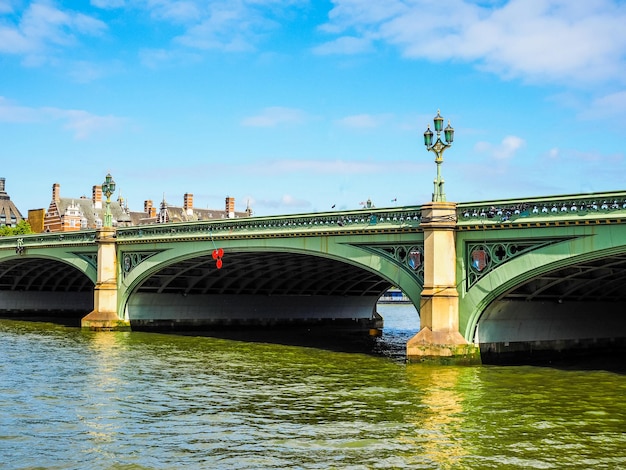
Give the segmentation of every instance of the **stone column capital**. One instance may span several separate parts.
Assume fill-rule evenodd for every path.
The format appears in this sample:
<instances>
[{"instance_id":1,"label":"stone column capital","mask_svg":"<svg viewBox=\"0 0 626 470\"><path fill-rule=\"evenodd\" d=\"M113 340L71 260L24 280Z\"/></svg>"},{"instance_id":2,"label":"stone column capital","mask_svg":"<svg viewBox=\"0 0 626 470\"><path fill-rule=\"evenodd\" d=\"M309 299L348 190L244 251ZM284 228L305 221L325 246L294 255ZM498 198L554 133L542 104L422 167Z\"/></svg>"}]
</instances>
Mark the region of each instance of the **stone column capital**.
<instances>
[{"instance_id":1,"label":"stone column capital","mask_svg":"<svg viewBox=\"0 0 626 470\"><path fill-rule=\"evenodd\" d=\"M444 230L449 229L453 229L456 227L457 219L456 210L457 204L453 202L429 202L421 206L421 220L420 225L424 230L433 229Z\"/></svg>"}]
</instances>

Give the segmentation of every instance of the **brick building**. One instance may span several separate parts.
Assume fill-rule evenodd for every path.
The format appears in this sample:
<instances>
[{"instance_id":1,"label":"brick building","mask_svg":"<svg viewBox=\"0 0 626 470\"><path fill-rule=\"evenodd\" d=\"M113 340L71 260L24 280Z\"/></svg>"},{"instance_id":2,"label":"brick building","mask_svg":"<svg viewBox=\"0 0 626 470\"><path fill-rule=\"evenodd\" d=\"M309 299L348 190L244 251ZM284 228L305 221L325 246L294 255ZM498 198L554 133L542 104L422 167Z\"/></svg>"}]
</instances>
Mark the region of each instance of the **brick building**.
<instances>
[{"instance_id":1,"label":"brick building","mask_svg":"<svg viewBox=\"0 0 626 470\"><path fill-rule=\"evenodd\" d=\"M102 187L98 185L92 186L92 198L83 197L75 198L60 197L60 184L55 183L52 188L52 199L44 217L43 226L43 232L65 232L101 228L104 218L105 204L103 200ZM110 207L113 218L113 226L128 226L132 222L128 210L123 204L123 200L119 197L118 201L111 201Z\"/></svg>"}]
</instances>

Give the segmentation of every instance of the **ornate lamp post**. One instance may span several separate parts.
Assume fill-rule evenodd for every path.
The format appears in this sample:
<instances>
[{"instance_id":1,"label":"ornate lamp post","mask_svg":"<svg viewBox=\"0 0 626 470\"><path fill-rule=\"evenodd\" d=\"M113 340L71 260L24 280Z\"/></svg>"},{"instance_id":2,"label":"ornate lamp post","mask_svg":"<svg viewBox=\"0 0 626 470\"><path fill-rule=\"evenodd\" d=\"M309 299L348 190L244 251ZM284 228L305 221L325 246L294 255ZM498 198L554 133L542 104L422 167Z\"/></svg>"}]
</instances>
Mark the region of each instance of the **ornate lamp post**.
<instances>
[{"instance_id":1,"label":"ornate lamp post","mask_svg":"<svg viewBox=\"0 0 626 470\"><path fill-rule=\"evenodd\" d=\"M104 228L112 228L112 214L110 208L110 196L114 193L116 185L112 177L109 172L105 178L105 180L102 185L102 189L103 193L106 197L105 210L103 225Z\"/></svg>"},{"instance_id":2,"label":"ornate lamp post","mask_svg":"<svg viewBox=\"0 0 626 470\"><path fill-rule=\"evenodd\" d=\"M443 162L443 152L452 145L454 134L454 130L451 126L448 120L448 125L444 130L443 125L444 118L440 116L439 109L437 115L434 119L434 126L437 136L437 141L433 143L433 134L429 124L424 134L424 142L428 151L432 151L436 155L435 162L437 165L437 176L434 182L434 191L432 197L432 202L445 202L446 200L444 189L444 181L441 175L441 171L440 167ZM441 140L440 135L443 130L444 134L445 143Z\"/></svg>"},{"instance_id":3,"label":"ornate lamp post","mask_svg":"<svg viewBox=\"0 0 626 470\"><path fill-rule=\"evenodd\" d=\"M420 226L424 234L423 270L424 274L423 285L419 300L420 323L421 331L407 342L407 359L421 361L431 359L441 363L455 362L464 363L480 363L480 347L469 343L460 332L459 297L457 278L457 204L453 202L446 202L441 167L444 151L453 144L454 131L450 124L443 130L443 118L438 111L433 123L437 136L436 140L433 144L433 134L429 126L424 134L424 142L428 151L432 151L436 155L437 173L431 202L422 205ZM445 143L440 139L443 131Z\"/></svg>"}]
</instances>

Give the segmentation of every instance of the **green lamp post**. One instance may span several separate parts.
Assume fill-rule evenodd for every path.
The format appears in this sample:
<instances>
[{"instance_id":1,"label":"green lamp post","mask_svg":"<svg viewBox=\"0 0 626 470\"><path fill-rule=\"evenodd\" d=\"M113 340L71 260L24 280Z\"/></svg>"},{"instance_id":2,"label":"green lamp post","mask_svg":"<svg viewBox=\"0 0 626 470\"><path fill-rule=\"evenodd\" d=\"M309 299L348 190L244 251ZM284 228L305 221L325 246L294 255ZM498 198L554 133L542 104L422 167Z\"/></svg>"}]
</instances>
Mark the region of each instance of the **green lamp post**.
<instances>
[{"instance_id":1,"label":"green lamp post","mask_svg":"<svg viewBox=\"0 0 626 470\"><path fill-rule=\"evenodd\" d=\"M451 126L448 120L448 125L444 130L443 125L444 118L440 116L440 110L434 118L434 127L437 135L437 139L433 144L433 138L434 134L428 125L427 129L424 133L424 142L428 151L432 151L436 155L435 162L437 166L437 176L434 182L434 189L432 197L432 202L445 202L446 200L444 189L444 181L441 175L441 165L443 162L443 152L452 145L454 134L454 130ZM440 135L443 130L444 134L444 138L445 142L441 140Z\"/></svg>"},{"instance_id":2,"label":"green lamp post","mask_svg":"<svg viewBox=\"0 0 626 470\"><path fill-rule=\"evenodd\" d=\"M102 192L106 197L104 218L103 225L104 228L112 228L112 214L110 208L110 196L114 193L116 185L110 173L105 177L105 180L102 185Z\"/></svg>"}]
</instances>

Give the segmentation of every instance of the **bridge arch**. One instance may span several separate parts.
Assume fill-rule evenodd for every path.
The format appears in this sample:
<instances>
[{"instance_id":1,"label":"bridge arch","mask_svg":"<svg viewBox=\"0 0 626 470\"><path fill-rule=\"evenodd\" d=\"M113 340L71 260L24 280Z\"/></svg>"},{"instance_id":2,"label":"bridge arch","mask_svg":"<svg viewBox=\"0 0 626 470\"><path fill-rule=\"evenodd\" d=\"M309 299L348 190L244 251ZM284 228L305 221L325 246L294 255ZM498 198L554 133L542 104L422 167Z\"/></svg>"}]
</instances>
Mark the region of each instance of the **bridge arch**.
<instances>
[{"instance_id":1,"label":"bridge arch","mask_svg":"<svg viewBox=\"0 0 626 470\"><path fill-rule=\"evenodd\" d=\"M56 250L52 255L42 250L28 250L28 252L20 254L7 251L0 251L0 311L6 315L30 315L42 313L80 318L93 309L93 292L96 276L95 258L86 253Z\"/></svg>"},{"instance_id":2,"label":"bridge arch","mask_svg":"<svg viewBox=\"0 0 626 470\"><path fill-rule=\"evenodd\" d=\"M505 344L524 341L525 347L533 343L539 348L541 342L597 340L612 337L626 336L626 316L619 314L626 304L626 244L626 228L622 225L562 227L550 232L553 237L560 237L561 241L546 243L509 260L486 274L468 288L465 277L460 303L461 332L468 341ZM464 259L463 272L467 272L468 259ZM614 287L607 289L609 282Z\"/></svg>"},{"instance_id":3,"label":"bridge arch","mask_svg":"<svg viewBox=\"0 0 626 470\"><path fill-rule=\"evenodd\" d=\"M154 317L156 310L161 310L160 318L170 322L173 309L189 310L189 316L202 317L204 309L210 312L205 322L212 323L212 318L251 321L243 312L253 312L255 316L267 322L294 319L294 311L300 311L300 319L350 320L363 324L375 318L375 304L382 293L393 285L402 286L406 293L418 301L421 286L415 276L382 250L373 249L371 245L361 246L357 240L338 237L283 237L260 239L230 239L215 241L158 243L153 251L138 252L133 245L121 245L118 254L122 271L123 293L119 299L119 306L135 329L148 312ZM218 270L211 254L217 245L224 250L223 268Z\"/></svg>"}]
</instances>

